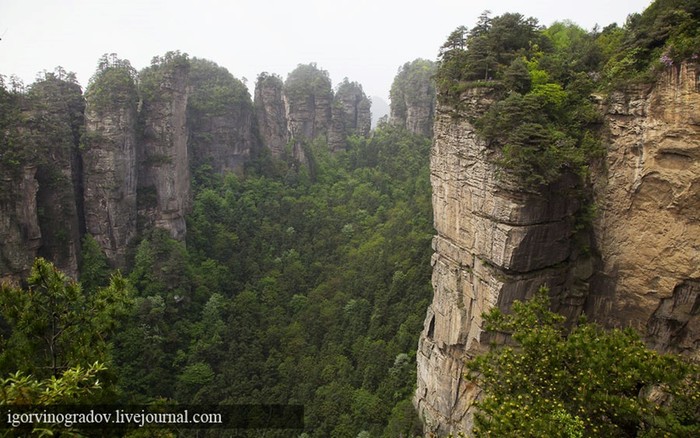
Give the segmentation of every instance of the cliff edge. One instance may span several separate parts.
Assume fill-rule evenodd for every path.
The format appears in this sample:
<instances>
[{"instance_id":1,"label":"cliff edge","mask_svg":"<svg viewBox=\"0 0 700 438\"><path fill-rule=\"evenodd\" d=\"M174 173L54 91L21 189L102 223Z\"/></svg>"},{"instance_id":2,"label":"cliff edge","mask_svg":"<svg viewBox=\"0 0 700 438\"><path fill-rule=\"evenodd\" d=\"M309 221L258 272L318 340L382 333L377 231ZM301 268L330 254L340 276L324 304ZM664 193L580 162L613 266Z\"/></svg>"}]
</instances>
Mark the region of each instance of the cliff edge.
<instances>
[{"instance_id":1,"label":"cliff edge","mask_svg":"<svg viewBox=\"0 0 700 438\"><path fill-rule=\"evenodd\" d=\"M528 298L543 284L548 284L555 309L571 319L583 312L606 326L633 326L646 336L649 345L663 351L681 351L698 358L700 319L700 225L698 218L700 163L698 66L686 65L670 69L654 86L614 93L600 103L606 119L608 154L591 174L593 196L598 212L590 234L582 242L576 230L576 216L581 206L574 195L576 180L565 176L545 190L535 192L522 188L497 166L498 153L477 135L471 122L493 104L488 88L470 88L460 96L461 108L458 112L444 103L437 106L431 162L435 235L433 242L433 301L428 310L417 353L418 379L414 401L428 433L444 434L470 430L473 423L473 405L480 392L478 386L464 378L464 362L487 347L488 340L482 324L482 314L495 306L507 310L514 300Z\"/></svg>"}]
</instances>

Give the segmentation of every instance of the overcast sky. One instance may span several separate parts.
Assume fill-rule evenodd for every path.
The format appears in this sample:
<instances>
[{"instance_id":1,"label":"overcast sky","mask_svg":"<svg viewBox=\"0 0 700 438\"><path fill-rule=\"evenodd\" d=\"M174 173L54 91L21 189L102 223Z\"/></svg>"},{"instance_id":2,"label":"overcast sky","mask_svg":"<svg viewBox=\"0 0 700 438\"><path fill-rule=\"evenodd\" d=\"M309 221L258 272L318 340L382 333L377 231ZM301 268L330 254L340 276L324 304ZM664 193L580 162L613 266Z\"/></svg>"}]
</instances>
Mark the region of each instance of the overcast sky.
<instances>
[{"instance_id":1,"label":"overcast sky","mask_svg":"<svg viewBox=\"0 0 700 438\"><path fill-rule=\"evenodd\" d=\"M197 0L0 0L0 75L16 74L29 85L39 72L61 66L76 73L81 85L86 86L102 53L116 53L139 70L149 64L152 57L177 49L194 57L209 59L226 68L239 79L247 78L251 92L257 75L264 71L284 77L299 64L313 62L330 73L334 86L345 77L362 84L366 93L388 99L388 90L400 65L417 58L436 59L438 50L450 32L460 25L472 27L480 13L488 8L495 16L505 12L515 12L538 18L541 24L548 25L557 20L569 19L589 30L597 23L602 27L614 22L623 25L628 14L643 11L652 0L594 0L580 1L560 0L434 0L424 1L402 0Z\"/></svg>"}]
</instances>

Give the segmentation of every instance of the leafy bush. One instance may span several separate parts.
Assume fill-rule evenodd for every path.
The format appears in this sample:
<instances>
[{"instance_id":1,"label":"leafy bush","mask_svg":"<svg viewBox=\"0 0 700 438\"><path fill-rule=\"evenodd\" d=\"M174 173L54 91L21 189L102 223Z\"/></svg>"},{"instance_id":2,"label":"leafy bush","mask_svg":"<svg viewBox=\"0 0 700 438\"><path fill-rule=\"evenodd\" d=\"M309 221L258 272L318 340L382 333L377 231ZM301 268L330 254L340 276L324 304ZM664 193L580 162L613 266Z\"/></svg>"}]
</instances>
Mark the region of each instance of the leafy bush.
<instances>
[{"instance_id":1,"label":"leafy bush","mask_svg":"<svg viewBox=\"0 0 700 438\"><path fill-rule=\"evenodd\" d=\"M550 311L546 287L542 288L536 296L527 302L515 302L511 314L505 314L495 309L486 315L486 329L497 339L511 339L511 341L493 344L489 352L468 362L470 378L478 380L484 389L484 397L477 404L479 412L476 416L475 436L520 437L572 437L697 436L700 432L700 396L697 392L700 382L700 367L674 355L664 355L648 349L632 329L606 331L594 324L583 321L569 332L566 327L565 318Z\"/></svg>"}]
</instances>

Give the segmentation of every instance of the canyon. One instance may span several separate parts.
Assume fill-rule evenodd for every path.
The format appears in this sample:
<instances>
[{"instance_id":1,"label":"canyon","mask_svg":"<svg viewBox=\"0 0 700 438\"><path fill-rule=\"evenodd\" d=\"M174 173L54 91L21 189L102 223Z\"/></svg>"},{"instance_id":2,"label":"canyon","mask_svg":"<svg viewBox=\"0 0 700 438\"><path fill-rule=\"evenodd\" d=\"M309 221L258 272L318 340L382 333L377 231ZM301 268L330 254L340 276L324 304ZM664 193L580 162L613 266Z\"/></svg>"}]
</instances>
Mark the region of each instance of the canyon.
<instances>
[{"instance_id":1,"label":"canyon","mask_svg":"<svg viewBox=\"0 0 700 438\"><path fill-rule=\"evenodd\" d=\"M35 257L42 256L52 260L58 268L75 278L78 272L82 236L88 234L96 240L113 268L126 268L138 236L155 228L165 229L173 239L184 240L187 232L185 217L190 210L193 180L198 172L242 173L245 164L262 153L286 160L296 166L310 166L305 150L312 141L322 138L331 152L347 149L348 136L369 136L371 120L370 102L359 84L346 80L334 91L327 73L314 65L300 65L284 82L278 75L260 74L252 98L244 84L215 63L174 52L155 58L151 66L137 73L128 62L106 54L83 96L80 86L64 72L51 73L31 86L25 94L4 94L18 122L7 127L15 149L3 155L0 208L0 238L5 242L0 253L0 278L15 280L25 277Z\"/></svg>"}]
</instances>

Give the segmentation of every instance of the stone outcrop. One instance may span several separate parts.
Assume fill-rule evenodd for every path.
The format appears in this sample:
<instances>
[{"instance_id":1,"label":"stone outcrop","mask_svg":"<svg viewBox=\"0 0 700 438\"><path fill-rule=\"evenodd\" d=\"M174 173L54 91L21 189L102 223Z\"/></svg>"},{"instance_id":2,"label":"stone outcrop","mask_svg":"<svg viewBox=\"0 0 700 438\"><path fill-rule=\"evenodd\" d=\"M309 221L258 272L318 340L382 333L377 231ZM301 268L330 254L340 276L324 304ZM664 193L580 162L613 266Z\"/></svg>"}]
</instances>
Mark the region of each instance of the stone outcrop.
<instances>
[{"instance_id":1,"label":"stone outcrop","mask_svg":"<svg viewBox=\"0 0 700 438\"><path fill-rule=\"evenodd\" d=\"M262 73L258 78L255 86L254 99L256 118L260 136L261 143L268 149L273 157L278 158L283 158L288 139L287 120L283 95L283 82L279 76Z\"/></svg>"},{"instance_id":2,"label":"stone outcrop","mask_svg":"<svg viewBox=\"0 0 700 438\"><path fill-rule=\"evenodd\" d=\"M436 92L433 82L433 77L436 72L436 66L434 62L422 59L417 59L403 65L393 81L390 93L391 102L390 111L390 123L401 126L414 133L426 136L431 136L433 131L433 123L436 101Z\"/></svg>"},{"instance_id":3,"label":"stone outcrop","mask_svg":"<svg viewBox=\"0 0 700 438\"><path fill-rule=\"evenodd\" d=\"M38 182L35 177L37 170L36 165L27 165L14 172L3 169L2 176L0 180L0 219L0 239L2 243L0 247L0 280L6 277L10 280L27 277L41 244L42 235L38 220L36 197L38 189Z\"/></svg>"},{"instance_id":4,"label":"stone outcrop","mask_svg":"<svg viewBox=\"0 0 700 438\"><path fill-rule=\"evenodd\" d=\"M635 89L611 94L605 103L610 143L604 165L596 174L596 202L599 212L595 224L596 245L601 257L601 266L587 304L587 314L608 326L632 326L645 335L649 344L661 351L683 352L700 359L700 218L700 67L695 64L670 67L653 87Z\"/></svg>"},{"instance_id":5,"label":"stone outcrop","mask_svg":"<svg viewBox=\"0 0 700 438\"><path fill-rule=\"evenodd\" d=\"M119 68L115 66L107 69L96 75L86 93L85 134L82 153L83 167L85 223L87 233L91 234L99 244L110 263L121 268L125 268L127 248L137 235L137 119L138 93L132 72L127 68Z\"/></svg>"},{"instance_id":6,"label":"stone outcrop","mask_svg":"<svg viewBox=\"0 0 700 438\"><path fill-rule=\"evenodd\" d=\"M12 117L2 118L0 128L14 149L0 152L0 237L5 243L0 250L0 276L16 280L27 274L36 256L44 256L74 278L78 272L81 238L88 233L97 241L112 266L124 269L131 247L141 233L155 228L165 228L174 239L184 240L186 233L185 217L191 205L191 172L242 172L244 163L264 145L274 157L308 164L304 152L315 139L327 140L334 150L344 149L348 135L368 135L370 127L370 103L359 85L345 80L335 98L328 73L312 65L300 65L284 83L278 76L261 74L256 85L254 106L245 85L216 63L173 52L154 58L152 65L138 73L129 63L113 54L103 56L84 96L74 78L60 69L30 87L27 95L0 89L3 107L11 109Z\"/></svg>"},{"instance_id":7,"label":"stone outcrop","mask_svg":"<svg viewBox=\"0 0 700 438\"><path fill-rule=\"evenodd\" d=\"M0 154L0 276L14 282L27 274L36 256L48 257L63 271L74 276L77 272L80 247L82 216L81 212L82 188L80 182L80 165L78 149L83 123L84 104L80 87L75 80L60 68L53 73L47 73L22 94L0 90L3 106L2 128L3 148Z\"/></svg>"},{"instance_id":8,"label":"stone outcrop","mask_svg":"<svg viewBox=\"0 0 700 438\"><path fill-rule=\"evenodd\" d=\"M443 105L437 108L431 164L435 229L433 271L434 299L428 310L417 353L418 385L414 401L428 433L444 434L470 430L473 422L473 402L479 397L480 389L464 377L464 361L488 346L488 334L483 331L482 314L495 306L506 310L515 299L526 299L543 284L548 284L555 309L571 319L583 311L605 326L633 326L646 336L648 344L660 350L682 352L699 359L700 333L700 182L700 100L697 65L670 69L655 86L612 94L600 104L608 120L608 155L593 173L591 190L598 212L589 236L575 236L574 217L580 205L569 193L576 181L564 179L540 194L527 192L505 176L497 178L496 152L476 135L468 119L482 113L491 102L488 90L472 88L460 99L467 110L456 118L453 109Z\"/></svg>"},{"instance_id":9,"label":"stone outcrop","mask_svg":"<svg viewBox=\"0 0 700 438\"><path fill-rule=\"evenodd\" d=\"M190 171L188 149L187 105L189 93L188 77L190 64L186 56L175 54L162 60L140 73L143 97L141 115L143 127L139 160L140 168L138 177L139 185L138 190L139 212L146 224L167 230L174 239L183 240L186 232L185 216L190 204Z\"/></svg>"},{"instance_id":10,"label":"stone outcrop","mask_svg":"<svg viewBox=\"0 0 700 438\"><path fill-rule=\"evenodd\" d=\"M321 138L327 141L329 150L333 152L347 150L347 137L353 135L368 136L371 128L371 102L364 93L360 84L345 79L334 94L331 86L331 82L327 72L317 68L315 64L299 65L282 85L280 77L263 73L258 77L255 90L255 105L256 117L262 145L268 149L273 157L285 159L290 158L304 164L307 160L305 149L311 141Z\"/></svg>"},{"instance_id":11,"label":"stone outcrop","mask_svg":"<svg viewBox=\"0 0 700 438\"><path fill-rule=\"evenodd\" d=\"M464 379L464 361L483 350L485 341L482 326L482 314L495 306L506 310L515 299L527 299L543 284L547 284L561 311L574 317L582 310L583 298L577 287L580 273L574 273L567 262L578 257L571 240L578 204L573 197L561 196L574 189L574 178L565 178L555 186L541 193L532 193L520 190L517 184L504 175L498 177L497 152L476 135L473 127L466 118L453 119L453 108L442 105L436 111L434 144L431 154L431 182L433 190L434 223L437 233L433 241L433 276L434 298L428 312L417 355L418 381L415 403L428 431L443 434L470 429L472 422L471 406L479 392L473 383ZM462 95L462 102L470 106L470 114L476 115L485 110L492 102L487 89L474 89Z\"/></svg>"},{"instance_id":12,"label":"stone outcrop","mask_svg":"<svg viewBox=\"0 0 700 438\"><path fill-rule=\"evenodd\" d=\"M213 171L220 174L229 171L242 173L244 163L248 160L254 150L258 148L258 138L255 132L255 113L246 86L223 68L210 61L194 58L191 62L191 68L189 80L191 92L188 102L187 121L190 135L189 142L191 168L197 169L204 165L210 166Z\"/></svg>"},{"instance_id":13,"label":"stone outcrop","mask_svg":"<svg viewBox=\"0 0 700 438\"><path fill-rule=\"evenodd\" d=\"M80 183L80 167L78 153L81 132L84 122L84 102L80 86L55 74L47 74L44 79L32 85L29 92L30 107L27 113L31 133L28 137L39 154L36 158L37 168L35 177L38 183L36 198L38 221L41 231L41 244L37 255L52 260L56 267L71 276L76 276L79 262L82 215L82 193Z\"/></svg>"},{"instance_id":14,"label":"stone outcrop","mask_svg":"<svg viewBox=\"0 0 700 438\"><path fill-rule=\"evenodd\" d=\"M355 135L364 137L368 136L371 128L371 103L363 91L361 85L356 82L349 82L346 78L338 87L337 91L335 92L332 111L332 123L328 138L329 150L334 151L347 150L347 137L351 135Z\"/></svg>"},{"instance_id":15,"label":"stone outcrop","mask_svg":"<svg viewBox=\"0 0 700 438\"><path fill-rule=\"evenodd\" d=\"M306 144L320 136L327 136L331 124L333 93L329 76L327 72L317 68L315 64L308 65L300 65L290 73L284 84L283 95L289 140L292 147L292 157L300 162L306 162L304 148Z\"/></svg>"}]
</instances>

